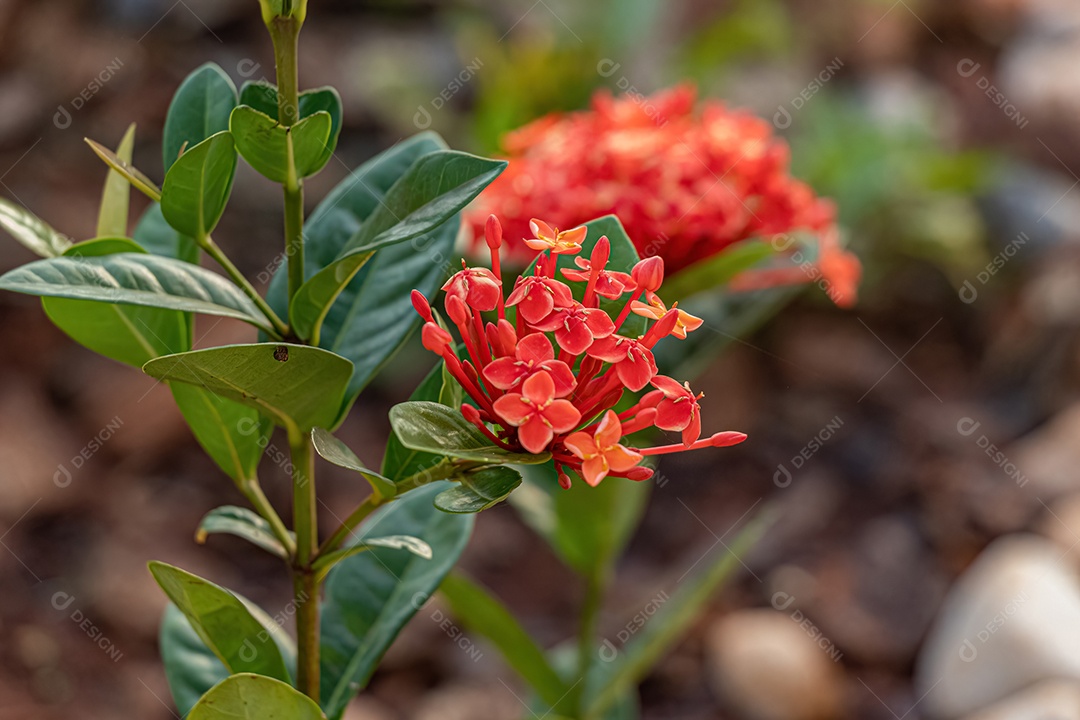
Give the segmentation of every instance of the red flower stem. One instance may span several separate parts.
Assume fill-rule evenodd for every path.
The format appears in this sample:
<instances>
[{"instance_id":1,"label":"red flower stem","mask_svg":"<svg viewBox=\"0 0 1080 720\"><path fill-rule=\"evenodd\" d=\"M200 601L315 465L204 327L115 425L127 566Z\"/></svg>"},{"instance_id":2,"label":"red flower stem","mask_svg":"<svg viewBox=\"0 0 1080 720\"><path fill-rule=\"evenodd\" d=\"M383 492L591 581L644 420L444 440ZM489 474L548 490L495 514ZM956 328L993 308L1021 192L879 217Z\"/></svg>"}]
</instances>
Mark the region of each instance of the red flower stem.
<instances>
[{"instance_id":1,"label":"red flower stem","mask_svg":"<svg viewBox=\"0 0 1080 720\"><path fill-rule=\"evenodd\" d=\"M583 299L583 305L588 308L599 307L599 301L592 302L596 300L595 293L595 286L600 274L601 269L596 267L591 267L589 277Z\"/></svg>"},{"instance_id":2,"label":"red flower stem","mask_svg":"<svg viewBox=\"0 0 1080 720\"><path fill-rule=\"evenodd\" d=\"M677 444L647 448L635 448L635 451L645 456L666 454L709 447L713 447L711 437L699 440L689 446L682 444Z\"/></svg>"},{"instance_id":3,"label":"red flower stem","mask_svg":"<svg viewBox=\"0 0 1080 720\"><path fill-rule=\"evenodd\" d=\"M498 280L500 284L500 291L498 295L497 308L498 318L504 320L505 316L504 296L501 288L502 284L501 265L500 252L498 249L490 248L492 273Z\"/></svg>"},{"instance_id":4,"label":"red flower stem","mask_svg":"<svg viewBox=\"0 0 1080 720\"><path fill-rule=\"evenodd\" d=\"M581 410L581 417L590 417L597 412L602 400L621 382L618 377L613 366L602 378L602 382L598 386L598 390L594 392L591 396L587 398L588 406L583 402L579 407L587 408L587 410Z\"/></svg>"},{"instance_id":5,"label":"red flower stem","mask_svg":"<svg viewBox=\"0 0 1080 720\"><path fill-rule=\"evenodd\" d=\"M644 288L636 288L631 294L628 300L617 319L615 323L616 331L617 332L630 314L632 303L638 299L644 292Z\"/></svg>"},{"instance_id":6,"label":"red flower stem","mask_svg":"<svg viewBox=\"0 0 1080 720\"><path fill-rule=\"evenodd\" d=\"M492 358L491 350L488 344L487 336L483 327L483 319L480 312L472 312L474 330L477 344L481 352L484 363L478 366L478 371L491 362Z\"/></svg>"},{"instance_id":7,"label":"red flower stem","mask_svg":"<svg viewBox=\"0 0 1080 720\"><path fill-rule=\"evenodd\" d=\"M469 377L456 354L449 348L442 354L449 371L474 401L490 414L494 416L494 410L491 401Z\"/></svg>"},{"instance_id":8,"label":"red flower stem","mask_svg":"<svg viewBox=\"0 0 1080 720\"><path fill-rule=\"evenodd\" d=\"M481 421L474 421L473 424L489 439L498 446L507 450L514 450L514 448L499 438Z\"/></svg>"}]
</instances>

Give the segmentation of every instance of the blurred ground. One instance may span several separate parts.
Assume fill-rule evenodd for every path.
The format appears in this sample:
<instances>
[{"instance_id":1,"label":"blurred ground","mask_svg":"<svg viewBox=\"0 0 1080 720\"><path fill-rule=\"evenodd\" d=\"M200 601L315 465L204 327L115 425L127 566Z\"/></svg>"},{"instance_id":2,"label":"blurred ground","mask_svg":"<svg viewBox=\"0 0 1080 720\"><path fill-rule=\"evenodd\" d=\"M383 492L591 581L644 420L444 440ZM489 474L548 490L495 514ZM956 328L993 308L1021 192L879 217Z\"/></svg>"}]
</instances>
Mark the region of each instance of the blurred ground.
<instances>
[{"instance_id":1,"label":"blurred ground","mask_svg":"<svg viewBox=\"0 0 1080 720\"><path fill-rule=\"evenodd\" d=\"M782 518L708 617L642 688L644 718L742 718L710 676L728 641L714 622L739 608L762 607L811 623L830 662L816 686L836 695L834 715L855 718L923 717L922 691L913 682L916 656L950 585L993 538L1030 528L1061 539L1050 509L1077 491L1080 281L1078 90L1080 15L1067 1L855 2L616 3L610 23L562 3L314 2L303 39L302 85L335 84L345 99L346 131L335 163L309 184L309 198L318 198L364 158L429 124L462 148L491 152L499 132L551 109L581 107L594 86L651 91L682 77L773 119L791 137L799 173L837 201L868 276L858 310L840 313L811 290L751 338L733 344L702 378L709 428L746 430L753 440L735 450L672 459L623 567L604 633L671 584L704 553L723 553L732 527L771 502ZM172 706L156 654L156 628L164 602L144 564L159 558L240 589L275 615L289 600L275 562L226 537L197 547L191 535L205 510L240 499L191 440L168 394L146 377L77 348L50 325L31 298L0 296L0 326L7 345L0 397L0 716L27 718L169 718ZM248 0L114 0L106 3L42 0L34 3L0 2L0 189L76 239L91 235L103 168L82 143L83 135L114 144L129 121L140 125L136 165L160 178L159 136L170 93L189 70L212 58L237 80L272 76L267 41ZM355 711L358 718L510 718L521 714L494 651L481 645L475 662L438 627L438 609L428 606L405 633ZM500 595L551 646L572 635L573 579L505 506L482 516L464 566ZM218 238L245 271L257 276L275 254L280 218L275 188L243 171ZM377 461L386 433L385 413L426 370L424 356L411 352L367 396L343 433L364 459ZM358 489L327 468L325 514L347 512ZM205 345L247 337L240 326L202 322ZM273 499L287 503L284 475L268 460L262 477ZM0 243L0 270L31 259L13 242ZM597 69L604 59L620 68L607 76Z\"/></svg>"}]
</instances>

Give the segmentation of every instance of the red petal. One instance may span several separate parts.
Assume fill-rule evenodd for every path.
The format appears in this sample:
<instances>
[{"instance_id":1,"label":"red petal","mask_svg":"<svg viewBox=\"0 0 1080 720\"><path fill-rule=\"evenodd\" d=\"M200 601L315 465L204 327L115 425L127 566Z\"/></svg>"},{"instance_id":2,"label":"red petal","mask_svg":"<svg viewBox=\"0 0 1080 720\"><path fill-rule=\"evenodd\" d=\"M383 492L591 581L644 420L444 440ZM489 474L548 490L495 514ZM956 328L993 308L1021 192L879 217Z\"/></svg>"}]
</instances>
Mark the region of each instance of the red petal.
<instances>
[{"instance_id":1,"label":"red petal","mask_svg":"<svg viewBox=\"0 0 1080 720\"><path fill-rule=\"evenodd\" d=\"M527 370L516 362L515 358L504 357L492 361L483 370L483 377L492 385L501 390L507 390L516 386L527 375Z\"/></svg>"},{"instance_id":2,"label":"red petal","mask_svg":"<svg viewBox=\"0 0 1080 720\"><path fill-rule=\"evenodd\" d=\"M679 402L669 399L665 399L656 406L656 417L654 423L658 428L668 431L682 431L687 428L692 419L693 411L693 403L686 401Z\"/></svg>"},{"instance_id":3,"label":"red petal","mask_svg":"<svg viewBox=\"0 0 1080 720\"><path fill-rule=\"evenodd\" d=\"M655 375L657 371L656 365L651 352L636 349L616 364L616 369L619 379L629 390L638 391L645 387Z\"/></svg>"},{"instance_id":4,"label":"red petal","mask_svg":"<svg viewBox=\"0 0 1080 720\"><path fill-rule=\"evenodd\" d=\"M554 351L550 340L541 332L530 334L519 341L517 348L516 355L519 360L536 365L554 359Z\"/></svg>"},{"instance_id":5,"label":"red petal","mask_svg":"<svg viewBox=\"0 0 1080 720\"><path fill-rule=\"evenodd\" d=\"M599 451L591 435L586 432L580 431L572 434L565 439L563 443L572 453L583 460L596 455Z\"/></svg>"},{"instance_id":6,"label":"red petal","mask_svg":"<svg viewBox=\"0 0 1080 720\"><path fill-rule=\"evenodd\" d=\"M644 457L641 454L627 448L620 444L617 444L604 452L604 456L611 470L615 472L625 472L638 465Z\"/></svg>"},{"instance_id":7,"label":"red petal","mask_svg":"<svg viewBox=\"0 0 1080 720\"><path fill-rule=\"evenodd\" d=\"M690 446L699 439L701 432L701 428L700 409L694 404L691 418L689 423L682 433L682 439L685 446Z\"/></svg>"},{"instance_id":8,"label":"red petal","mask_svg":"<svg viewBox=\"0 0 1080 720\"><path fill-rule=\"evenodd\" d=\"M545 279L545 287L552 291L554 305L561 307L571 307L574 303L572 292L569 286L556 280L549 279Z\"/></svg>"},{"instance_id":9,"label":"red petal","mask_svg":"<svg viewBox=\"0 0 1080 720\"><path fill-rule=\"evenodd\" d=\"M594 339L606 337L614 333L616 328L613 321L604 311L597 309L585 309L584 311L586 324Z\"/></svg>"},{"instance_id":10,"label":"red petal","mask_svg":"<svg viewBox=\"0 0 1080 720\"><path fill-rule=\"evenodd\" d=\"M554 432L559 433L564 433L569 431L579 424L581 417L580 413L576 407L569 401L560 399L553 402L541 412L551 425Z\"/></svg>"},{"instance_id":11,"label":"red petal","mask_svg":"<svg viewBox=\"0 0 1080 720\"><path fill-rule=\"evenodd\" d=\"M572 371L567 364L561 361L553 360L540 364L539 368L547 371L551 376L555 386L555 397L564 397L568 395L575 389L577 382L575 377Z\"/></svg>"},{"instance_id":12,"label":"red petal","mask_svg":"<svg viewBox=\"0 0 1080 720\"><path fill-rule=\"evenodd\" d=\"M612 335L605 338L595 340L588 349L588 355L597 359L607 362L615 363L626 359L626 353L628 348L627 343L629 339L616 335Z\"/></svg>"},{"instance_id":13,"label":"red petal","mask_svg":"<svg viewBox=\"0 0 1080 720\"><path fill-rule=\"evenodd\" d=\"M518 439L522 446L528 451L535 454L543 452L551 441L554 435L552 429L538 416L534 415L523 423L518 430Z\"/></svg>"},{"instance_id":14,"label":"red petal","mask_svg":"<svg viewBox=\"0 0 1080 720\"><path fill-rule=\"evenodd\" d=\"M598 455L583 462L582 467L582 475L586 482L591 486L596 487L607 475L609 470L607 462L603 455Z\"/></svg>"},{"instance_id":15,"label":"red petal","mask_svg":"<svg viewBox=\"0 0 1080 720\"><path fill-rule=\"evenodd\" d=\"M684 386L668 376L657 375L651 381L652 385L662 392L665 397L672 399L689 395L692 395Z\"/></svg>"},{"instance_id":16,"label":"red petal","mask_svg":"<svg viewBox=\"0 0 1080 720\"><path fill-rule=\"evenodd\" d=\"M620 420L614 411L608 410L604 415L599 424L595 432L595 437L597 445L601 448L608 448L618 443L622 436L622 429Z\"/></svg>"},{"instance_id":17,"label":"red petal","mask_svg":"<svg viewBox=\"0 0 1080 720\"><path fill-rule=\"evenodd\" d=\"M541 406L549 402L554 398L555 390L554 382L550 374L544 371L540 371L534 373L526 379L522 386L522 394L537 406Z\"/></svg>"},{"instance_id":18,"label":"red petal","mask_svg":"<svg viewBox=\"0 0 1080 720\"><path fill-rule=\"evenodd\" d=\"M518 304L518 310L526 321L533 324L541 322L551 313L555 305L552 295L539 285L533 284L530 290Z\"/></svg>"},{"instance_id":19,"label":"red petal","mask_svg":"<svg viewBox=\"0 0 1080 720\"><path fill-rule=\"evenodd\" d=\"M518 426L535 414L535 406L525 401L522 395L518 393L510 393L499 398L495 401L493 406L497 414L510 426Z\"/></svg>"},{"instance_id":20,"label":"red petal","mask_svg":"<svg viewBox=\"0 0 1080 720\"><path fill-rule=\"evenodd\" d=\"M571 318L562 326L555 329L555 338L562 349L571 354L576 355L580 354L589 348L593 341L593 335L582 321L576 318Z\"/></svg>"}]
</instances>

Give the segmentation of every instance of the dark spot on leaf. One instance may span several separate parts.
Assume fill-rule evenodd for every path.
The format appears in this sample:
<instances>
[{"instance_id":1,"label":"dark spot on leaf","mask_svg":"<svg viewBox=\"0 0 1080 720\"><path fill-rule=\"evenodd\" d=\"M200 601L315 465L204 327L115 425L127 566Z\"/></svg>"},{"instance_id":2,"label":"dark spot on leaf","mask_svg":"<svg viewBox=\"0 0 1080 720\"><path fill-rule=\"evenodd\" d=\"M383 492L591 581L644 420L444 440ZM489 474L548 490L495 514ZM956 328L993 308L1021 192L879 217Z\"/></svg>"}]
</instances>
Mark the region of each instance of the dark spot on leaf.
<instances>
[{"instance_id":1,"label":"dark spot on leaf","mask_svg":"<svg viewBox=\"0 0 1080 720\"><path fill-rule=\"evenodd\" d=\"M287 362L289 358L289 351L287 346L280 345L275 348L274 353L274 358L279 362Z\"/></svg>"}]
</instances>

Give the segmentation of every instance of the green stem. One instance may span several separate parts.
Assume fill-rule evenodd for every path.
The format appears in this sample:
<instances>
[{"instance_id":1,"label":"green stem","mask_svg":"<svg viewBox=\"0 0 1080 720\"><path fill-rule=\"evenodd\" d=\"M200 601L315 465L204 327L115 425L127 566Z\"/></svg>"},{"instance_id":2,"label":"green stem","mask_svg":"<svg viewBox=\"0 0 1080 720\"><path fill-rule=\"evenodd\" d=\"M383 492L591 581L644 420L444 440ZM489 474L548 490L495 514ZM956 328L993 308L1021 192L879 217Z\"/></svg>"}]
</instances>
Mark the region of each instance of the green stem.
<instances>
[{"instance_id":1,"label":"green stem","mask_svg":"<svg viewBox=\"0 0 1080 720\"><path fill-rule=\"evenodd\" d=\"M238 487L258 514L268 522L274 535L283 545L289 558L295 557L296 549L296 544L279 515L264 493L257 479L253 478L238 483Z\"/></svg>"},{"instance_id":2,"label":"green stem","mask_svg":"<svg viewBox=\"0 0 1080 720\"><path fill-rule=\"evenodd\" d=\"M294 598L297 610L297 688L318 703L320 686L319 669L319 589L317 579L312 567L312 562L317 553L317 526L313 447L308 435L290 433L291 460L293 465L294 515L294 529L296 533L296 550L293 566Z\"/></svg>"},{"instance_id":3,"label":"green stem","mask_svg":"<svg viewBox=\"0 0 1080 720\"><path fill-rule=\"evenodd\" d=\"M299 90L297 49L301 23L295 17L275 18L269 25L274 47L278 89L278 107L279 123L288 129L299 121ZM289 176L284 185L285 249L288 266L288 291L290 300L305 280L303 227L304 195L302 180L297 177L290 143Z\"/></svg>"},{"instance_id":4,"label":"green stem","mask_svg":"<svg viewBox=\"0 0 1080 720\"><path fill-rule=\"evenodd\" d=\"M246 278L225 254L209 235L196 239L199 246L221 266L233 281L255 304L272 325L278 336L276 339L282 339L289 335L289 328L273 310Z\"/></svg>"},{"instance_id":5,"label":"green stem","mask_svg":"<svg viewBox=\"0 0 1080 720\"><path fill-rule=\"evenodd\" d=\"M603 564L601 568L593 569L586 579L585 596L581 607L578 643L578 668L579 681L571 693L572 706L576 708L575 718L584 718L586 714L584 691L588 683L587 677L592 665L593 656L596 650L594 641L600 612L607 583L607 566Z\"/></svg>"}]
</instances>

